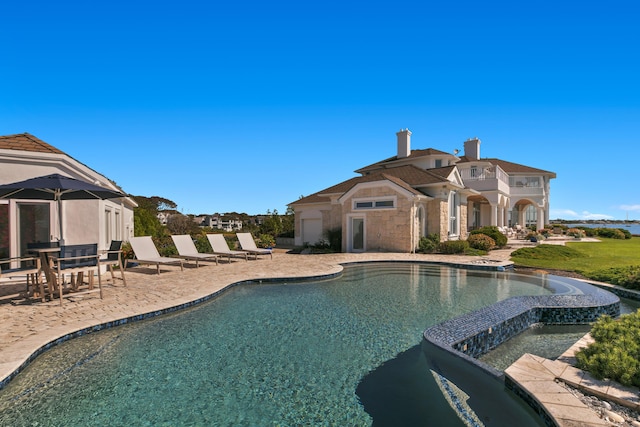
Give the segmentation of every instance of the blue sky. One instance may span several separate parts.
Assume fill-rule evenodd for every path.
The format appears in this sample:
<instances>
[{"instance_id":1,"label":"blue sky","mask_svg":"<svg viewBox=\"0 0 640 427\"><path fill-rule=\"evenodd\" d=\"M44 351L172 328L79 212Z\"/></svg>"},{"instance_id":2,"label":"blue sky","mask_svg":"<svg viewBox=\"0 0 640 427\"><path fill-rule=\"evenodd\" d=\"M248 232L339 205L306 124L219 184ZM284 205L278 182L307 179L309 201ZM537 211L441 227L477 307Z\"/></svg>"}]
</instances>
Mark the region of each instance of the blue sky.
<instances>
[{"instance_id":1,"label":"blue sky","mask_svg":"<svg viewBox=\"0 0 640 427\"><path fill-rule=\"evenodd\" d=\"M640 157L640 27L637 23L640 7L636 1L444 2L420 1L370 2L306 1L239 2L195 1L24 2L0 4L0 44L0 135L30 132L114 180L129 194L166 197L177 203L180 211L194 214L235 211L257 214L276 209L283 213L288 203L354 176L353 170L396 154L396 133L401 127L412 130L412 148L461 149L465 139L476 136L482 140L481 154L556 172L551 189L551 218L580 219L640 219L637 161Z\"/></svg>"}]
</instances>

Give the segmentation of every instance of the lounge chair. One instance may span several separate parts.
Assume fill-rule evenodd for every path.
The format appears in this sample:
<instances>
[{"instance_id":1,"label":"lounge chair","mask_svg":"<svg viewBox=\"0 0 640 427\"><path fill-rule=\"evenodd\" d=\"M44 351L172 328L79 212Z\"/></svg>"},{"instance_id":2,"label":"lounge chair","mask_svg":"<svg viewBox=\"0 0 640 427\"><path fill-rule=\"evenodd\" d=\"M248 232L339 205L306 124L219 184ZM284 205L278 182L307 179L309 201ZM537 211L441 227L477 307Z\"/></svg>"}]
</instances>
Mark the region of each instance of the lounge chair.
<instances>
[{"instance_id":1,"label":"lounge chair","mask_svg":"<svg viewBox=\"0 0 640 427\"><path fill-rule=\"evenodd\" d=\"M179 257L188 260L195 260L196 264L196 269L199 265L199 261L215 261L216 265L218 264L218 255L214 254L199 253L190 235L171 235L172 239L179 253Z\"/></svg>"},{"instance_id":2,"label":"lounge chair","mask_svg":"<svg viewBox=\"0 0 640 427\"><path fill-rule=\"evenodd\" d=\"M243 251L231 250L222 234L206 234L212 248L214 254L228 257L228 262L233 257L244 258L246 262L248 259L248 252Z\"/></svg>"},{"instance_id":3,"label":"lounge chair","mask_svg":"<svg viewBox=\"0 0 640 427\"><path fill-rule=\"evenodd\" d=\"M141 236L137 237L132 237L129 241L131 245L138 263L145 265L156 265L157 270L157 274L160 274L160 264L164 265L179 264L182 272L183 270L183 260L179 258L165 257L160 256L156 247L152 240L151 236Z\"/></svg>"},{"instance_id":4,"label":"lounge chair","mask_svg":"<svg viewBox=\"0 0 640 427\"><path fill-rule=\"evenodd\" d=\"M236 233L239 242L242 250L254 255L257 260L257 255L270 255L272 260L272 250L268 249L258 248L256 245L251 233Z\"/></svg>"}]
</instances>

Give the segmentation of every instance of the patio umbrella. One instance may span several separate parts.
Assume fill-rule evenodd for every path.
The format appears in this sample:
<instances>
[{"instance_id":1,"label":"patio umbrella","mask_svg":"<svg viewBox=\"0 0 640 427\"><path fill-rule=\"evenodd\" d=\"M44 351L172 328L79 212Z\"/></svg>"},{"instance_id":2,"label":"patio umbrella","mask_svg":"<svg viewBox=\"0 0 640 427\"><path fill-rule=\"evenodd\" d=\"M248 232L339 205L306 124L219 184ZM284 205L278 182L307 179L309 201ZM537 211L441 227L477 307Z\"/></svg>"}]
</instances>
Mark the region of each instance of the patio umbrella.
<instances>
[{"instance_id":1,"label":"patio umbrella","mask_svg":"<svg viewBox=\"0 0 640 427\"><path fill-rule=\"evenodd\" d=\"M62 245L63 243L62 220L61 209L63 200L109 199L113 198L126 197L124 193L95 185L91 183L58 174L52 174L14 183L0 185L0 199L21 199L44 200L56 201L58 205L58 216L60 231L60 239Z\"/></svg>"}]
</instances>

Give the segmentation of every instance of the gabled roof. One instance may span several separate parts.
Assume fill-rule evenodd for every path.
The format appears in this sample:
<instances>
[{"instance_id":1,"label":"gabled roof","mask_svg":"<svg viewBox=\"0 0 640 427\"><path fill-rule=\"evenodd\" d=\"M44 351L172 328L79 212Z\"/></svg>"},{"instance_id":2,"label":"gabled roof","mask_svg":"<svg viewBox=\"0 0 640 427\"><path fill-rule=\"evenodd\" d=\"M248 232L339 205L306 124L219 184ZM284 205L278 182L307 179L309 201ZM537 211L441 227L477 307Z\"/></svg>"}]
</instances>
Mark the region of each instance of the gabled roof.
<instances>
[{"instance_id":1,"label":"gabled roof","mask_svg":"<svg viewBox=\"0 0 640 427\"><path fill-rule=\"evenodd\" d=\"M30 134L25 132L26 133L0 136L0 150L11 150L28 152L33 153L42 153L45 157L49 154L59 155L63 155L108 181L112 186L126 194L121 187L111 180L88 166L72 157L64 152L49 144ZM138 205L132 198L128 197L126 198L134 207ZM33 155L25 154L24 157L30 157Z\"/></svg>"},{"instance_id":2,"label":"gabled roof","mask_svg":"<svg viewBox=\"0 0 640 427\"><path fill-rule=\"evenodd\" d=\"M412 165L405 165L403 166L376 170L367 175L355 177L293 202L291 205L313 203L327 203L329 195L342 195L358 184L384 180L388 180L417 195L424 193L416 189L418 188L436 184L447 183L451 182L446 178L456 166L451 166L429 170L424 170Z\"/></svg>"},{"instance_id":3,"label":"gabled roof","mask_svg":"<svg viewBox=\"0 0 640 427\"><path fill-rule=\"evenodd\" d=\"M500 167L505 172L510 174L519 173L542 174L550 175L553 179L557 175L553 172L548 171L523 165L499 159L495 158L470 159L463 155L458 163L481 162L488 162L492 164Z\"/></svg>"},{"instance_id":4,"label":"gabled roof","mask_svg":"<svg viewBox=\"0 0 640 427\"><path fill-rule=\"evenodd\" d=\"M0 149L4 149L25 151L58 154L65 154L65 153L34 136L28 133L21 134L17 134L4 136L0 136Z\"/></svg>"},{"instance_id":5,"label":"gabled roof","mask_svg":"<svg viewBox=\"0 0 640 427\"><path fill-rule=\"evenodd\" d=\"M425 157L433 155L440 155L453 156L449 153L445 152L431 148L412 150L409 156L401 159L395 156L389 158L361 168L355 171L357 173L361 173L367 170L386 167L396 161L401 160L409 159L413 160L421 157Z\"/></svg>"}]
</instances>

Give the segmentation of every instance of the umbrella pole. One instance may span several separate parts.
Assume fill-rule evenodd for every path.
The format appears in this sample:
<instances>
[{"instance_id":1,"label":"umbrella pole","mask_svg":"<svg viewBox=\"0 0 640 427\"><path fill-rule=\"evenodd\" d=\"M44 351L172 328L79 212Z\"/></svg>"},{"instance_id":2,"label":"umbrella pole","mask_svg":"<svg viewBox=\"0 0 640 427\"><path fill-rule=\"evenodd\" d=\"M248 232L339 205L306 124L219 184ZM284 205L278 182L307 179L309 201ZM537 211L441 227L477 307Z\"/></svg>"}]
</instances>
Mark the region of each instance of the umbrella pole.
<instances>
[{"instance_id":1,"label":"umbrella pole","mask_svg":"<svg viewBox=\"0 0 640 427\"><path fill-rule=\"evenodd\" d=\"M63 232L63 228L62 207L62 201L60 197L58 197L57 201L58 205L58 209L59 229L59 245L62 246L64 245Z\"/></svg>"}]
</instances>

